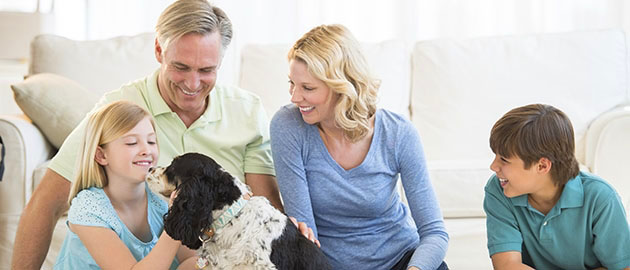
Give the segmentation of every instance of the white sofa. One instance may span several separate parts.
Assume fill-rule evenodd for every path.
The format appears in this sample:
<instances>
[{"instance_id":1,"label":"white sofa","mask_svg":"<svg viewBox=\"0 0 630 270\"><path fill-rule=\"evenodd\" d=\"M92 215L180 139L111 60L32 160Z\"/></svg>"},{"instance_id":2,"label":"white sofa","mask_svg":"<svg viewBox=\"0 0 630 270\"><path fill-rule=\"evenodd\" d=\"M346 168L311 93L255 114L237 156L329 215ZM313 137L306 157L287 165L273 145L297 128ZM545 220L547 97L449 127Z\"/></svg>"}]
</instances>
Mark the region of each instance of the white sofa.
<instances>
[{"instance_id":1,"label":"white sofa","mask_svg":"<svg viewBox=\"0 0 630 270\"><path fill-rule=\"evenodd\" d=\"M364 49L375 74L381 79L380 106L410 117L422 137L432 179L445 219L450 241L446 260L452 269L492 269L486 247L484 212L482 208L483 187L492 172L488 168L493 156L488 145L489 129L499 117L513 107L536 102L551 104L565 111L572 120L576 131L577 155L583 168L601 175L615 186L626 204L630 203L630 180L624 169L630 161L630 108L628 47L625 34L616 30L482 38L465 40L443 40L421 41L414 44L392 41L364 45ZM152 53L152 34L104 41L76 42L51 36L35 39L30 74L52 72L80 83L59 91L78 88L93 89L80 93L84 96L96 96L129 80L144 76L157 66ZM6 149L5 165L7 169L0 183L0 269L8 268L15 231L20 213L41 176L42 169L65 131L58 135L61 126L71 126L72 122L50 125L50 115L33 118L37 126L21 117L0 116L0 136ZM249 45L242 49L238 85L261 96L269 117L282 105L288 103L288 95L286 53L290 45ZM16 87L16 92L23 91L21 103L27 103L24 88L42 88L31 91L58 91L49 86L70 83L55 76L33 76ZM44 268L51 268L65 232L63 222L59 222ZM33 79L58 81L54 83L32 83ZM58 118L71 114L60 109ZM29 116L38 113L22 108Z\"/></svg>"}]
</instances>

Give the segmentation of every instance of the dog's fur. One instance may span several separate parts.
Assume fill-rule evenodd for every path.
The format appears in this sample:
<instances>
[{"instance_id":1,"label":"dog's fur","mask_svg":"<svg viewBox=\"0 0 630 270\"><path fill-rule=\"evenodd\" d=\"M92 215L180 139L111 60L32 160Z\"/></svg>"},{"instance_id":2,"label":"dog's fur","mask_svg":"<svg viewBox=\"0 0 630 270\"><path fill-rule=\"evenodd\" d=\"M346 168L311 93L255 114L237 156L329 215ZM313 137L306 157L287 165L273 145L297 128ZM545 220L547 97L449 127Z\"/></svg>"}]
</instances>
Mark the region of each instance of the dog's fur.
<instances>
[{"instance_id":1,"label":"dog's fur","mask_svg":"<svg viewBox=\"0 0 630 270\"><path fill-rule=\"evenodd\" d=\"M150 187L168 198L171 192L176 192L176 197L164 219L164 228L169 235L191 249L199 249L199 256L208 260L210 269L331 269L323 252L313 243L304 237L287 217L271 205L265 197L252 196L242 210L225 227L203 243L199 237L208 237L203 234L219 216L242 196L248 193L247 187L217 164L213 159L199 153L187 153L174 159L168 167L153 169L147 178Z\"/></svg>"}]
</instances>

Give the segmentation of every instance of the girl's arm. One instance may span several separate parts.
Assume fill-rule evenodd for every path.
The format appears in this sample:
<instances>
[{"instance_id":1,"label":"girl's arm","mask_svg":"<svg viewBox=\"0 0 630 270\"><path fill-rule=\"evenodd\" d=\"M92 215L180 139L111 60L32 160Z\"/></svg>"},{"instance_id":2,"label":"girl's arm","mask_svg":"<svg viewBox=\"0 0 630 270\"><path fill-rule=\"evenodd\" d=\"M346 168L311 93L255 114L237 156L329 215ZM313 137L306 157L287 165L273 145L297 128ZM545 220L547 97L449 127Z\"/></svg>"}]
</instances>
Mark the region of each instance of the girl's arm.
<instances>
[{"instance_id":1,"label":"girl's arm","mask_svg":"<svg viewBox=\"0 0 630 270\"><path fill-rule=\"evenodd\" d=\"M78 225L69 223L70 229L77 234L97 264L103 269L166 269L170 267L177 252L181 245L181 242L174 240L164 231L159 238L157 243L148 255L139 262L134 258L131 252L114 231L110 229L99 227Z\"/></svg>"},{"instance_id":2,"label":"girl's arm","mask_svg":"<svg viewBox=\"0 0 630 270\"><path fill-rule=\"evenodd\" d=\"M198 256L196 256L196 251L192 250L187 247L183 245L181 245L177 253L177 258L180 263L178 267L178 269L196 269L195 266Z\"/></svg>"}]
</instances>

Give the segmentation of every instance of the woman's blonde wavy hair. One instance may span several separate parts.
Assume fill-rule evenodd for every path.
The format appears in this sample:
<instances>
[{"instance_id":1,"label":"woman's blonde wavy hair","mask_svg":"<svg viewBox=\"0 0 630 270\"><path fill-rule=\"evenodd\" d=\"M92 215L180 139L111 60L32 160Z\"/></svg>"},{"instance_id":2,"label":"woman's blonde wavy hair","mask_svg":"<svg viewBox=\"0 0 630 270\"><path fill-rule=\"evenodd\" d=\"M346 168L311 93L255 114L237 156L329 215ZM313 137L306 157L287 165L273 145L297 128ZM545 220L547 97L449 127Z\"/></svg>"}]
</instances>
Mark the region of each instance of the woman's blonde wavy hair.
<instances>
[{"instance_id":1,"label":"woman's blonde wavy hair","mask_svg":"<svg viewBox=\"0 0 630 270\"><path fill-rule=\"evenodd\" d=\"M68 199L69 205L72 200L81 190L93 187L107 187L108 181L104 168L96 162L95 158L98 146L102 146L119 138L132 129L141 121L148 116L155 132L155 124L150 114L145 110L139 106L128 101L116 101L105 106L99 109L90 116L87 122L83 139L81 141L76 177L73 183Z\"/></svg>"},{"instance_id":2,"label":"woman's blonde wavy hair","mask_svg":"<svg viewBox=\"0 0 630 270\"><path fill-rule=\"evenodd\" d=\"M288 60L298 60L305 63L309 72L318 79L323 81L335 94L339 94L339 99L335 107L335 123L343 130L344 134L350 141L355 142L367 135L370 129L370 118L376 113L377 92L380 85L380 80L374 79L358 42L346 27L336 24L318 26L309 31L296 42L288 53Z\"/></svg>"}]
</instances>

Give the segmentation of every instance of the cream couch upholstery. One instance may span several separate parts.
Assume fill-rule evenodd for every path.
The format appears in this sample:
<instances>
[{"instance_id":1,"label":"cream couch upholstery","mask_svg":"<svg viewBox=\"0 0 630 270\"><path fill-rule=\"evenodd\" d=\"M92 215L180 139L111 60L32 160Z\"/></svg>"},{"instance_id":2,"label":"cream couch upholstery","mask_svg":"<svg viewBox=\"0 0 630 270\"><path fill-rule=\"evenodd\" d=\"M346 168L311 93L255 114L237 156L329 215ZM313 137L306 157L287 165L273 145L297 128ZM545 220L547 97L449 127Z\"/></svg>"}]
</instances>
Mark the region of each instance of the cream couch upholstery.
<instances>
[{"instance_id":1,"label":"cream couch upholstery","mask_svg":"<svg viewBox=\"0 0 630 270\"><path fill-rule=\"evenodd\" d=\"M551 104L565 111L572 120L576 131L577 155L583 168L601 175L617 188L627 206L630 202L630 180L623 165L630 164L630 146L629 63L626 36L622 31L607 30L601 31L483 38L464 40L442 40L420 41L413 44L391 41L365 45L364 49L375 75L382 80L379 106L408 116L414 124L422 137L432 179L445 219L450 241L446 260L452 269L492 269L486 248L485 221L482 205L484 184L492 173L488 168L493 156L488 145L489 130L495 121L510 108L536 102ZM126 81L144 76L157 66L153 58L151 34L137 37L93 42L74 42L49 36L38 39L33 46L35 52L43 44L71 42L39 55L32 55L31 74L51 72L76 81L88 91L100 94L103 90L112 89ZM20 213L41 176L42 164L54 154L55 148L37 126L20 117L0 116L0 135L7 153L4 159L7 169L0 184L0 268L8 267L13 239ZM287 80L286 45L249 45L242 49L238 85L260 95L269 117L289 100ZM60 221L45 267L51 267L66 229ZM106 49L80 50L91 45ZM41 63L48 63L46 69L35 69ZM124 63L131 66L124 70L117 69ZM103 67L105 59L113 66ZM95 70L96 64L108 70ZM124 60L137 56L132 63ZM83 63L77 59L91 59ZM70 64L75 70L66 70Z\"/></svg>"}]
</instances>

